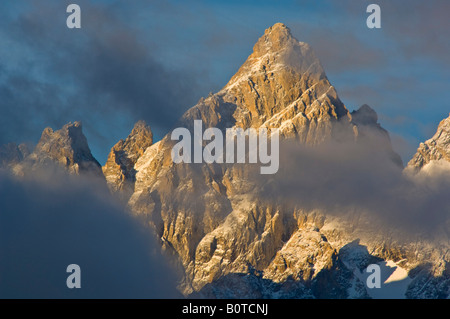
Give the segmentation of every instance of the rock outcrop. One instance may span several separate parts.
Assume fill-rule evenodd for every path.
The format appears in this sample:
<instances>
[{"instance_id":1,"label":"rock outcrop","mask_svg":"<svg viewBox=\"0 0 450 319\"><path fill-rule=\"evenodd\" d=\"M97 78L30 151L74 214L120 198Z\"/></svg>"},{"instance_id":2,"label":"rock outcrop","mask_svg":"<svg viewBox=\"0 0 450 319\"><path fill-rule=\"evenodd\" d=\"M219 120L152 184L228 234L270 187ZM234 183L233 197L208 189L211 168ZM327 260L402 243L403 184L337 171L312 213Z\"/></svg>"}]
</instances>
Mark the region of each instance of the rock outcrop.
<instances>
[{"instance_id":1,"label":"rock outcrop","mask_svg":"<svg viewBox=\"0 0 450 319\"><path fill-rule=\"evenodd\" d=\"M378 115L371 107L364 103L359 109L354 111L351 113L352 121L357 127L357 142L364 144L367 146L373 147L374 150L384 152L394 163L403 168L403 162L400 156L393 150L389 134L378 122Z\"/></svg>"},{"instance_id":2,"label":"rock outcrop","mask_svg":"<svg viewBox=\"0 0 450 319\"><path fill-rule=\"evenodd\" d=\"M80 122L75 122L64 125L60 130L54 131L49 127L45 128L38 143L33 152L13 168L15 173L21 175L25 169L37 169L56 164L73 174L86 174L103 178L103 174L99 162L93 156L91 152L86 138L82 131L82 126Z\"/></svg>"},{"instance_id":3,"label":"rock outcrop","mask_svg":"<svg viewBox=\"0 0 450 319\"><path fill-rule=\"evenodd\" d=\"M426 166L431 163L439 165L439 164L435 162L444 162L446 165L450 160L450 115L449 117L441 121L434 136L430 139L423 143L420 143L419 147L416 153L413 157L408 164L408 168L412 169L417 172L422 169Z\"/></svg>"},{"instance_id":4,"label":"rock outcrop","mask_svg":"<svg viewBox=\"0 0 450 319\"><path fill-rule=\"evenodd\" d=\"M136 171L134 167L137 161L144 153L146 149L152 145L153 141L153 136L150 127L143 121L139 121L135 125L130 134L125 140L120 140L111 150L106 163L102 169L106 179L108 186L112 191L117 192L127 201L134 191L134 187Z\"/></svg>"}]
</instances>

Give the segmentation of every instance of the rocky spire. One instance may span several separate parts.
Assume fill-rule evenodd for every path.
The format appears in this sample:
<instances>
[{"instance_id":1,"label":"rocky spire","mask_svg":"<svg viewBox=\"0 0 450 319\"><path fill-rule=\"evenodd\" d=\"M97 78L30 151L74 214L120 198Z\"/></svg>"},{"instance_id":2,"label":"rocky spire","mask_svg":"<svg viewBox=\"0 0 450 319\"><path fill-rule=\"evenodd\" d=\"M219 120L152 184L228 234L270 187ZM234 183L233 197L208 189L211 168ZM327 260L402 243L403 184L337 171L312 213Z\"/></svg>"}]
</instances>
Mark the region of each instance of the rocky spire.
<instances>
[{"instance_id":1,"label":"rocky spire","mask_svg":"<svg viewBox=\"0 0 450 319\"><path fill-rule=\"evenodd\" d=\"M403 162L400 156L393 150L389 134L378 122L378 116L375 110L373 110L369 105L365 104L351 113L352 119L352 123L355 124L356 140L360 143L365 145L365 147L369 147L373 152L384 152L394 163L403 168Z\"/></svg>"},{"instance_id":2,"label":"rocky spire","mask_svg":"<svg viewBox=\"0 0 450 319\"><path fill-rule=\"evenodd\" d=\"M376 112L371 107L366 104L363 104L359 109L354 111L351 113L353 122L360 125L377 125L378 121L378 116Z\"/></svg>"},{"instance_id":3,"label":"rocky spire","mask_svg":"<svg viewBox=\"0 0 450 319\"><path fill-rule=\"evenodd\" d=\"M341 121L350 122L349 112L338 97L334 88L328 80L318 58L310 46L304 42L300 42L293 37L288 27L281 23L277 23L266 30L264 34L254 46L252 53L221 91L216 94L205 99L185 114L186 122L192 122L192 118L200 118L204 120L212 120L211 125L220 127L217 117L223 122L240 127L265 127L269 129L279 128L282 136L298 138L302 142L309 144L318 144L330 138L333 134L333 127L332 122ZM351 123L348 127L348 134L352 134Z\"/></svg>"},{"instance_id":4,"label":"rocky spire","mask_svg":"<svg viewBox=\"0 0 450 319\"><path fill-rule=\"evenodd\" d=\"M120 140L117 144L112 147L106 163L102 169L107 181L109 188L114 191L121 191L125 198L130 196L134 189L135 176L136 172L134 166L139 158L153 142L153 136L150 127L143 121L138 121L135 125L130 134L125 140Z\"/></svg>"},{"instance_id":5,"label":"rocky spire","mask_svg":"<svg viewBox=\"0 0 450 319\"><path fill-rule=\"evenodd\" d=\"M64 125L60 130L54 131L49 127L45 128L35 149L26 159L23 164L25 167L30 165L33 167L55 163L59 164L70 172L75 174L84 173L89 173L98 176L103 176L100 165L97 160L93 157L86 138L82 131L82 126L81 122L75 122Z\"/></svg>"},{"instance_id":6,"label":"rocky spire","mask_svg":"<svg viewBox=\"0 0 450 319\"><path fill-rule=\"evenodd\" d=\"M282 69L288 69L300 73L307 73L308 76L315 75L317 80L326 75L321 65L319 60L311 48L307 43L300 42L292 36L289 28L281 23L277 23L266 30L264 34L253 47L253 52L228 83L225 88L230 88L241 81L245 81L249 77L259 74L259 73L268 74L274 73Z\"/></svg>"}]
</instances>

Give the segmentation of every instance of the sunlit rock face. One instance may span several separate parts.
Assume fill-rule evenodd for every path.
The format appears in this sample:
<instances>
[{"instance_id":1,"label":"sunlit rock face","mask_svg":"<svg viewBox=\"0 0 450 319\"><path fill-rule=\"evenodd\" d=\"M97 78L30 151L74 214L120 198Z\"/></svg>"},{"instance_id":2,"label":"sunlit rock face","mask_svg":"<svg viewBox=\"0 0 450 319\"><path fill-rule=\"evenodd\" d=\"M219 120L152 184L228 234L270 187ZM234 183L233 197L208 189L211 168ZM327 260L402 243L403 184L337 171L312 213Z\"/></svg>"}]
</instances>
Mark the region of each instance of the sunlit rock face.
<instances>
[{"instance_id":1,"label":"sunlit rock face","mask_svg":"<svg viewBox=\"0 0 450 319\"><path fill-rule=\"evenodd\" d=\"M130 134L125 140L121 140L116 144L114 145L109 154L107 161L102 169L109 187L114 192L119 192L124 199L128 200L131 195L134 191L134 184L136 179L135 175L136 171L134 167L137 161L144 153L147 148L153 144L153 135L149 126L143 121L138 121L135 125Z\"/></svg>"},{"instance_id":2,"label":"sunlit rock face","mask_svg":"<svg viewBox=\"0 0 450 319\"><path fill-rule=\"evenodd\" d=\"M412 169L417 172L429 164L440 165L436 163L431 162L441 161L450 162L450 115L449 117L441 121L434 136L430 139L423 143L421 143L416 153L413 157L408 164L408 167Z\"/></svg>"},{"instance_id":3,"label":"sunlit rock face","mask_svg":"<svg viewBox=\"0 0 450 319\"><path fill-rule=\"evenodd\" d=\"M66 170L70 173L77 174L87 174L103 178L103 174L99 163L92 154L85 136L82 130L82 126L81 122L75 122L64 125L61 129L54 131L49 127L45 128L37 145L32 153L12 168L17 175L24 175L26 170L34 170L56 165Z\"/></svg>"}]
</instances>

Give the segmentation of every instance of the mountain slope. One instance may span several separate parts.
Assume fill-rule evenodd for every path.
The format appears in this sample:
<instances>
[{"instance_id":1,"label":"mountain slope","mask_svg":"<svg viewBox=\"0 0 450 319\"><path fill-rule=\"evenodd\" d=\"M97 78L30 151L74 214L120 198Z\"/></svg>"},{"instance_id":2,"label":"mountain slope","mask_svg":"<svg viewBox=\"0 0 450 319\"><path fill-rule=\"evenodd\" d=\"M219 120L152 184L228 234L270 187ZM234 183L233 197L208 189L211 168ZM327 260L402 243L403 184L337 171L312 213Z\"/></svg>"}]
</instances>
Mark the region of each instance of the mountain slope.
<instances>
[{"instance_id":1,"label":"mountain slope","mask_svg":"<svg viewBox=\"0 0 450 319\"><path fill-rule=\"evenodd\" d=\"M416 153L413 157L408 164L408 168L418 171L422 169L433 161L438 162L436 161L450 162L450 115L449 117L441 121L434 136L430 139L423 143L421 143Z\"/></svg>"}]
</instances>

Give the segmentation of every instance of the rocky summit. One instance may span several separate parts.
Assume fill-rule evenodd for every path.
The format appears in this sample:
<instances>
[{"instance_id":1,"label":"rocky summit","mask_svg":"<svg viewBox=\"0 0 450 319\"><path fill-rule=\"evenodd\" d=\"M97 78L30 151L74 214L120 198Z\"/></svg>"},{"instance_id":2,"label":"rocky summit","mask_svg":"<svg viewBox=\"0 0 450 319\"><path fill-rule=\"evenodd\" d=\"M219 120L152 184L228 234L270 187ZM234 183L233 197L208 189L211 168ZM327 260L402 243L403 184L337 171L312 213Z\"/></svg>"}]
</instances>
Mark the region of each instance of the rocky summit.
<instances>
[{"instance_id":1,"label":"rocky summit","mask_svg":"<svg viewBox=\"0 0 450 319\"><path fill-rule=\"evenodd\" d=\"M56 164L71 173L76 174L87 174L103 178L100 163L93 157L86 138L82 131L82 126L81 122L67 123L59 130L54 131L49 127L45 128L38 143L33 152L16 165L14 166L13 171L19 175L23 175L25 170L31 169L33 170Z\"/></svg>"},{"instance_id":2,"label":"rocky summit","mask_svg":"<svg viewBox=\"0 0 450 319\"><path fill-rule=\"evenodd\" d=\"M289 29L284 24L278 23L265 31L264 35L254 44L253 52L226 85L217 93L205 99L188 111L183 117L184 123L188 124L194 119L202 119L206 126L254 128L264 127L270 129L279 129L280 135L287 137L294 137L304 143L317 144L329 139L337 133L332 131L337 128L331 124L340 121L349 124L351 120L350 114L338 97L334 87L330 84L318 59L309 45L298 41L293 37ZM352 134L352 125L346 125L347 133Z\"/></svg>"}]
</instances>

